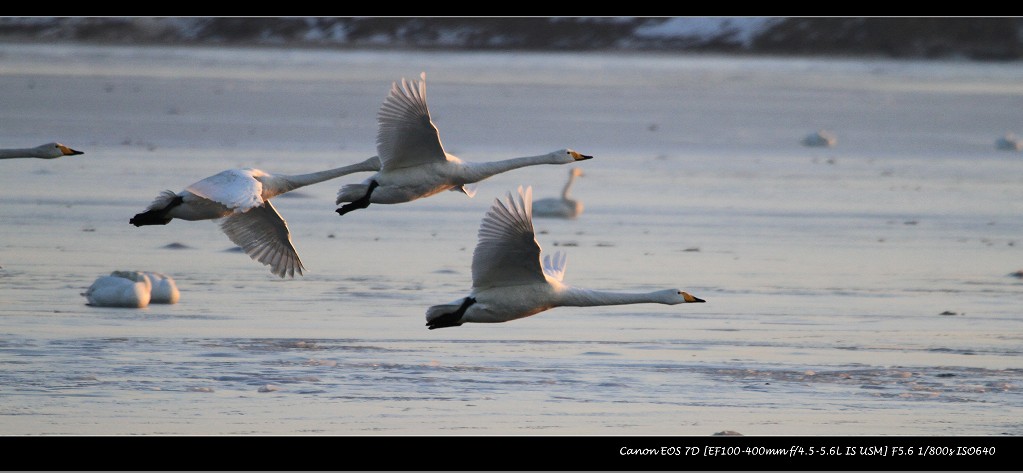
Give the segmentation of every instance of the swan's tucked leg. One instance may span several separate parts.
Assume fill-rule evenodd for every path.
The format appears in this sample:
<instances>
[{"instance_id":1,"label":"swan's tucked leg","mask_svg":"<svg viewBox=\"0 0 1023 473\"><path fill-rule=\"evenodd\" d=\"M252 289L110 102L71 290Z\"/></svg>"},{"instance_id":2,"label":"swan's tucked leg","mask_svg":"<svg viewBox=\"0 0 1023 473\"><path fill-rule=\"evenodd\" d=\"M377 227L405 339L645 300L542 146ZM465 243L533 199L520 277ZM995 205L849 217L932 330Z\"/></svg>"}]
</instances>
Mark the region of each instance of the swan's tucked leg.
<instances>
[{"instance_id":1,"label":"swan's tucked leg","mask_svg":"<svg viewBox=\"0 0 1023 473\"><path fill-rule=\"evenodd\" d=\"M183 198L168 191L166 194L168 194L167 204L158 208L152 207L148 210L142 213L137 214L128 222L138 227L148 225L167 225L173 218L166 216L169 210L183 203Z\"/></svg>"},{"instance_id":2,"label":"swan's tucked leg","mask_svg":"<svg viewBox=\"0 0 1023 473\"><path fill-rule=\"evenodd\" d=\"M379 186L379 183L374 180L370 180L366 194L362 197L347 204L336 210L337 213L342 216L349 212L359 209L367 208L370 204L370 199L374 189Z\"/></svg>"},{"instance_id":3,"label":"swan's tucked leg","mask_svg":"<svg viewBox=\"0 0 1023 473\"><path fill-rule=\"evenodd\" d=\"M466 297L458 308L458 309L452 312L442 314L430 320L426 324L430 330L447 327L458 326L462 325L460 321L466 311L472 304L476 303L476 299L472 297Z\"/></svg>"}]
</instances>

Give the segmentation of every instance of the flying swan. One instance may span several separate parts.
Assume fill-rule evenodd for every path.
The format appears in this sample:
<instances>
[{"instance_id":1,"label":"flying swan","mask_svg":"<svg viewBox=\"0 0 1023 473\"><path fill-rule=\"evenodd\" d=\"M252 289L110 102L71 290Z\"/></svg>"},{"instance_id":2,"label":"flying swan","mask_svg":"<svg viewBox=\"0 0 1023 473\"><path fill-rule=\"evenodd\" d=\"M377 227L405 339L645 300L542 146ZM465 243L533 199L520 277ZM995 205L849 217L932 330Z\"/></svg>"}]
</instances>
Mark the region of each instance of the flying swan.
<instances>
[{"instance_id":1,"label":"flying swan","mask_svg":"<svg viewBox=\"0 0 1023 473\"><path fill-rule=\"evenodd\" d=\"M0 159L27 158L53 159L71 155L81 155L85 152L77 151L57 142L52 142L32 148L4 149L0 149Z\"/></svg>"},{"instance_id":2,"label":"flying swan","mask_svg":"<svg viewBox=\"0 0 1023 473\"><path fill-rule=\"evenodd\" d=\"M606 292L572 287L562 283L566 265L566 256L560 252L540 258L541 249L535 238L531 217L531 187L519 188L517 201L510 192L506 203L497 198L482 221L472 263L472 288L469 296L446 304L436 305L427 309L426 318L429 329L457 326L470 322L483 323L499 323L530 316L549 309L562 306L601 306L646 303L674 304L706 302L678 289L669 289L646 293L628 293Z\"/></svg>"},{"instance_id":3,"label":"flying swan","mask_svg":"<svg viewBox=\"0 0 1023 473\"><path fill-rule=\"evenodd\" d=\"M569 171L569 178L564 187L560 198L547 198L538 200L533 203L533 217L543 217L573 219L577 218L582 212L584 207L581 201L569 198L570 189L576 178L584 175L581 168L575 167Z\"/></svg>"},{"instance_id":4,"label":"flying swan","mask_svg":"<svg viewBox=\"0 0 1023 473\"><path fill-rule=\"evenodd\" d=\"M226 170L197 182L178 193L168 190L161 193L145 211L134 216L129 222L137 227L148 225L166 225L174 218L192 221L198 220L221 219L220 226L224 233L253 259L270 267L272 273L282 278L286 275L293 277L295 272L301 275L304 267L292 243L287 224L270 202L271 198L296 189L353 173L380 170L380 160L375 156L360 163L313 173L294 175L275 175L253 168Z\"/></svg>"},{"instance_id":5,"label":"flying swan","mask_svg":"<svg viewBox=\"0 0 1023 473\"><path fill-rule=\"evenodd\" d=\"M381 162L380 170L362 183L344 185L338 192L336 204L346 203L336 210L342 216L351 211L368 207L371 203L396 204L431 196L446 190L459 191L471 197L476 193L473 184L500 173L527 166L546 164L566 164L593 158L570 149L563 149L542 155L516 158L484 163L465 162L444 150L436 127L431 119L426 100L425 71L418 81L408 81L402 78L400 87L395 81L378 114L377 153Z\"/></svg>"}]
</instances>

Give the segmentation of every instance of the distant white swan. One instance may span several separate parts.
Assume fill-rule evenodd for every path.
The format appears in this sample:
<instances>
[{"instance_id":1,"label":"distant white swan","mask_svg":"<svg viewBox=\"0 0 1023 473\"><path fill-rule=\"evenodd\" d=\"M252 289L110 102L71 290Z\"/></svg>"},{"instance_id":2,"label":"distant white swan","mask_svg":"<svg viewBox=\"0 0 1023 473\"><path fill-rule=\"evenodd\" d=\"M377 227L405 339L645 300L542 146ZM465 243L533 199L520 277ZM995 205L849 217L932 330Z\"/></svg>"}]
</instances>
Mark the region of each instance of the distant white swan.
<instances>
[{"instance_id":1,"label":"distant white swan","mask_svg":"<svg viewBox=\"0 0 1023 473\"><path fill-rule=\"evenodd\" d=\"M581 215L584 207L581 201L570 198L570 190L576 178L584 175L581 168L575 167L570 170L568 180L564 187L560 198L547 198L534 201L532 210L534 217L544 217L574 219Z\"/></svg>"},{"instance_id":2,"label":"distant white swan","mask_svg":"<svg viewBox=\"0 0 1023 473\"><path fill-rule=\"evenodd\" d=\"M563 306L600 306L645 303L675 304L705 302L677 288L639 294L597 291L571 287L562 283L566 266L566 256L560 252L540 258L541 249L535 238L531 217L531 189L519 187L517 200L509 193L506 203L497 198L482 221L472 262L472 288L469 296L446 304L431 306L426 313L427 326L431 329L456 326L471 322L482 323L498 323L526 317L553 308Z\"/></svg>"},{"instance_id":3,"label":"distant white swan","mask_svg":"<svg viewBox=\"0 0 1023 473\"><path fill-rule=\"evenodd\" d=\"M71 155L80 155L85 153L70 148L60 143L52 142L32 148L0 149L0 159L27 158L53 159Z\"/></svg>"},{"instance_id":4,"label":"distant white swan","mask_svg":"<svg viewBox=\"0 0 1023 473\"><path fill-rule=\"evenodd\" d=\"M146 282L133 280L117 276L101 276L95 280L83 295L87 298L87 304L92 306L107 307L118 307L141 308L145 307L150 303L151 297L150 289Z\"/></svg>"},{"instance_id":5,"label":"distant white swan","mask_svg":"<svg viewBox=\"0 0 1023 473\"><path fill-rule=\"evenodd\" d=\"M145 212L136 215L128 222L136 226L153 225L165 225L175 218L192 221L224 218L219 225L226 235L253 259L271 267L271 273L283 278L287 275L293 277L296 271L301 275L304 267L292 243L287 224L270 202L271 198L298 188L322 182L356 172L380 170L380 160L375 156L360 163L308 174L292 175L274 175L252 168L227 170L206 178L191 185L181 192L165 191L158 196Z\"/></svg>"},{"instance_id":6,"label":"distant white swan","mask_svg":"<svg viewBox=\"0 0 1023 473\"><path fill-rule=\"evenodd\" d=\"M110 276L120 277L146 284L150 292L150 303L175 304L180 300L180 292L173 278L159 272L143 271L113 271Z\"/></svg>"},{"instance_id":7,"label":"distant white swan","mask_svg":"<svg viewBox=\"0 0 1023 473\"><path fill-rule=\"evenodd\" d=\"M372 203L387 204L403 203L434 195L445 190L460 191L471 197L475 194L473 184L500 173L527 166L546 164L566 164L593 158L569 149L563 149L542 155L516 158L484 163L465 162L444 150L436 127L431 119L426 99L425 73L421 73L421 81L401 80L401 86L394 82L378 113L377 153L381 162L380 170L362 183L344 185L338 192L336 204L348 203L335 210L341 215L366 207Z\"/></svg>"}]
</instances>

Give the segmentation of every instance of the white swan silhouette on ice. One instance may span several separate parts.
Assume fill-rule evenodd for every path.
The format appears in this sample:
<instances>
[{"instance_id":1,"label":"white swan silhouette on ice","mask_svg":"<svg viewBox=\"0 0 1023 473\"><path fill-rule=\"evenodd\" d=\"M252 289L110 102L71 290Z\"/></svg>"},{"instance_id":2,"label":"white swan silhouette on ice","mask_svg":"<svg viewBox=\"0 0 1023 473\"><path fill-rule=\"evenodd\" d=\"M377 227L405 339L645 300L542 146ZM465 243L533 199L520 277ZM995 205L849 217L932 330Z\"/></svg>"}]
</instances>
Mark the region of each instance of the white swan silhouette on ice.
<instances>
[{"instance_id":1,"label":"white swan silhouette on ice","mask_svg":"<svg viewBox=\"0 0 1023 473\"><path fill-rule=\"evenodd\" d=\"M531 217L531 189L519 187L517 199L509 193L507 201L496 199L482 221L472 262L472 288L469 296L446 304L436 305L427 309L426 318L429 329L457 326L470 322L483 323L499 323L530 316L549 309L562 306L601 306L646 303L674 304L706 302L678 289L669 289L645 293L630 293L608 292L571 287L562 283L566 266L566 256L560 252L540 259L541 249L535 238Z\"/></svg>"},{"instance_id":2,"label":"white swan silhouette on ice","mask_svg":"<svg viewBox=\"0 0 1023 473\"><path fill-rule=\"evenodd\" d=\"M172 278L162 273L149 271L122 271L113 271L110 276L122 277L133 281L142 282L149 287L150 295L150 303L175 304L180 300L180 292Z\"/></svg>"},{"instance_id":3,"label":"white swan silhouette on ice","mask_svg":"<svg viewBox=\"0 0 1023 473\"><path fill-rule=\"evenodd\" d=\"M156 198L146 211L136 215L128 222L136 226L153 225L165 225L173 219L196 220L223 219L220 224L222 231L253 259L270 267L272 273L282 278L286 275L293 277L295 272L301 275L304 267L293 245L287 224L270 202L270 198L299 188L357 172L380 170L380 160L375 156L360 163L313 173L294 175L276 175L252 168L226 170L192 184L181 192L165 191Z\"/></svg>"},{"instance_id":4,"label":"white swan silhouette on ice","mask_svg":"<svg viewBox=\"0 0 1023 473\"><path fill-rule=\"evenodd\" d=\"M344 185L338 192L336 204L346 203L336 210L341 215L368 206L372 203L387 204L403 203L430 196L446 190L460 191L471 197L476 193L471 185L497 174L527 166L546 164L566 164L593 158L570 149L562 149L545 154L483 163L465 162L444 150L436 127L431 119L426 100L425 73L421 73L421 81L408 81L402 78L400 87L395 81L378 114L377 153L381 162L380 171L361 183Z\"/></svg>"},{"instance_id":5,"label":"white swan silhouette on ice","mask_svg":"<svg viewBox=\"0 0 1023 473\"><path fill-rule=\"evenodd\" d=\"M581 168L575 167L570 170L568 180L564 187L560 198L547 198L538 200L533 202L532 210L534 217L543 217L573 219L578 217L582 212L584 207L582 201L570 198L570 190L576 178L584 175Z\"/></svg>"},{"instance_id":6,"label":"white swan silhouette on ice","mask_svg":"<svg viewBox=\"0 0 1023 473\"><path fill-rule=\"evenodd\" d=\"M151 301L150 287L146 281L138 281L118 276L110 276L98 277L94 282L82 295L87 298L87 305L102 307L117 307L140 308L146 307Z\"/></svg>"},{"instance_id":7,"label":"white swan silhouette on ice","mask_svg":"<svg viewBox=\"0 0 1023 473\"><path fill-rule=\"evenodd\" d=\"M77 151L57 142L53 142L30 148L0 149L0 159L27 158L53 159L73 155L81 155L85 152Z\"/></svg>"}]
</instances>

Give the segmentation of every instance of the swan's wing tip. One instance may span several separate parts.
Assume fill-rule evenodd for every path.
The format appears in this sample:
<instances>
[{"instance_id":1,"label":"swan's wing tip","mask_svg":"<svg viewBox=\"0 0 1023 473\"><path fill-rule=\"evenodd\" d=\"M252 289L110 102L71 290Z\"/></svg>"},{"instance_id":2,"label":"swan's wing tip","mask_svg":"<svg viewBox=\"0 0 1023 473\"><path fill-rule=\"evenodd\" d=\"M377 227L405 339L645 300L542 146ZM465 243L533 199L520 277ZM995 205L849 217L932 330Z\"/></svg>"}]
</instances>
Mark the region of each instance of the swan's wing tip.
<instances>
[{"instance_id":1,"label":"swan's wing tip","mask_svg":"<svg viewBox=\"0 0 1023 473\"><path fill-rule=\"evenodd\" d=\"M543 271L545 274L558 281L562 281L565 274L567 259L567 254L559 250L552 254L544 255L543 260Z\"/></svg>"},{"instance_id":2,"label":"swan's wing tip","mask_svg":"<svg viewBox=\"0 0 1023 473\"><path fill-rule=\"evenodd\" d=\"M472 198L477 194L478 188L478 183L474 183L470 184L465 184L455 189L459 190L469 197Z\"/></svg>"}]
</instances>

